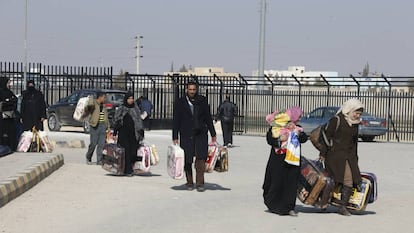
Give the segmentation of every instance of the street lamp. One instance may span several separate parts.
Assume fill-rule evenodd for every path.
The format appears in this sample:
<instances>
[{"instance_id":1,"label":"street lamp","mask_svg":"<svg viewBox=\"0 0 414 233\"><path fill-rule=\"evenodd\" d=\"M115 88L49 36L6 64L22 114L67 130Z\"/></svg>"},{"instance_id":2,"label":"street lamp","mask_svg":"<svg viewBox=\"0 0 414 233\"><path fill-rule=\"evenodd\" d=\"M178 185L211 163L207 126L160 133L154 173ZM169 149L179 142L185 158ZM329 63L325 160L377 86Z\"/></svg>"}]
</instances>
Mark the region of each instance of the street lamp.
<instances>
[{"instance_id":1,"label":"street lamp","mask_svg":"<svg viewBox=\"0 0 414 233\"><path fill-rule=\"evenodd\" d=\"M144 47L140 45L140 39L143 39L143 36L137 35L136 37L135 35L136 43L136 47L135 45L136 53L136 57L135 55L136 61L136 74L139 74L140 72L140 58L144 57L140 55L140 49Z\"/></svg>"}]
</instances>

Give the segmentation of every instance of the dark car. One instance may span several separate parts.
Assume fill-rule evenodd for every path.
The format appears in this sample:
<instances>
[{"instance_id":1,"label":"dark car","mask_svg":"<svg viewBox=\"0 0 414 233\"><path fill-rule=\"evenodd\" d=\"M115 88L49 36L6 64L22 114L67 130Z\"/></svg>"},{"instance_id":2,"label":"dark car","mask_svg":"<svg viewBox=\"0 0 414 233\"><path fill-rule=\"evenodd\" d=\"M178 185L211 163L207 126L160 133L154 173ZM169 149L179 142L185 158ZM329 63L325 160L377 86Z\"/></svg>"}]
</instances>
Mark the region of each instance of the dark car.
<instances>
[{"instance_id":1,"label":"dark car","mask_svg":"<svg viewBox=\"0 0 414 233\"><path fill-rule=\"evenodd\" d=\"M376 136L383 135L387 133L386 121L385 118L376 117L364 111L361 117L361 122L359 126L359 137L364 141L373 141ZM299 123L304 130L307 135L310 135L310 132L317 127L326 123L330 118L334 116L339 109L339 107L335 107L321 107L317 108L310 112L307 116L302 118Z\"/></svg>"},{"instance_id":2,"label":"dark car","mask_svg":"<svg viewBox=\"0 0 414 233\"><path fill-rule=\"evenodd\" d=\"M73 119L73 115L78 101L80 98L92 95L96 98L98 92L106 92L106 101L104 105L108 112L108 117L111 124L116 108L123 103L123 99L126 92L119 90L109 90L87 89L82 90L78 90L74 92L70 95L66 97L61 99L57 102L47 108L48 126L51 131L59 131L62 126L68 126L83 127L85 132L89 132L89 122L80 122Z\"/></svg>"}]
</instances>

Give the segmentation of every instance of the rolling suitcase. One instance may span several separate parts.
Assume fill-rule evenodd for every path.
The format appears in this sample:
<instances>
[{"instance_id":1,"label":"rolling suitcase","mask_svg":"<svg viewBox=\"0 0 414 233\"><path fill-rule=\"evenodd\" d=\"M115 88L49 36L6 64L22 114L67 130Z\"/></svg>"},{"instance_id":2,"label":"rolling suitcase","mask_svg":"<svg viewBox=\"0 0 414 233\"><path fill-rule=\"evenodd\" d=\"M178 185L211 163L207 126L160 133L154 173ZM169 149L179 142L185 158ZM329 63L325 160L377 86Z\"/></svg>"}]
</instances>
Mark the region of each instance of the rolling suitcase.
<instances>
[{"instance_id":1,"label":"rolling suitcase","mask_svg":"<svg viewBox=\"0 0 414 233\"><path fill-rule=\"evenodd\" d=\"M167 154L167 171L169 175L170 176L174 179L182 179L184 176L184 162L185 164L184 150L178 145L173 144L168 147Z\"/></svg>"},{"instance_id":2,"label":"rolling suitcase","mask_svg":"<svg viewBox=\"0 0 414 233\"><path fill-rule=\"evenodd\" d=\"M214 169L215 171L220 172L224 172L228 171L228 152L227 148L223 147L221 147L220 150L220 152L217 158L216 163Z\"/></svg>"},{"instance_id":3,"label":"rolling suitcase","mask_svg":"<svg viewBox=\"0 0 414 233\"><path fill-rule=\"evenodd\" d=\"M375 174L367 172L361 172L361 176L367 179L369 179L371 183L371 187L370 192L368 198L368 203L372 203L376 201L377 199L378 193L377 178Z\"/></svg>"},{"instance_id":4,"label":"rolling suitcase","mask_svg":"<svg viewBox=\"0 0 414 233\"><path fill-rule=\"evenodd\" d=\"M326 176L323 172L313 161L309 160L303 156L301 156L301 163L299 179L297 196L299 200L305 204L310 205L314 205L318 198L328 182L330 178Z\"/></svg>"},{"instance_id":5,"label":"rolling suitcase","mask_svg":"<svg viewBox=\"0 0 414 233\"><path fill-rule=\"evenodd\" d=\"M103 150L102 167L105 170L115 175L122 175L124 174L125 162L125 152L124 148L121 147L116 144L104 144Z\"/></svg>"},{"instance_id":6,"label":"rolling suitcase","mask_svg":"<svg viewBox=\"0 0 414 233\"><path fill-rule=\"evenodd\" d=\"M366 206L369 202L369 194L372 187L371 182L370 180L364 177L362 177L362 181L361 190L358 191L356 188L353 188L353 192L348 202L347 208L352 210L359 211L364 211L366 207ZM340 188L341 187L336 187L333 193L333 195L331 203L337 206L339 205L341 197Z\"/></svg>"}]
</instances>

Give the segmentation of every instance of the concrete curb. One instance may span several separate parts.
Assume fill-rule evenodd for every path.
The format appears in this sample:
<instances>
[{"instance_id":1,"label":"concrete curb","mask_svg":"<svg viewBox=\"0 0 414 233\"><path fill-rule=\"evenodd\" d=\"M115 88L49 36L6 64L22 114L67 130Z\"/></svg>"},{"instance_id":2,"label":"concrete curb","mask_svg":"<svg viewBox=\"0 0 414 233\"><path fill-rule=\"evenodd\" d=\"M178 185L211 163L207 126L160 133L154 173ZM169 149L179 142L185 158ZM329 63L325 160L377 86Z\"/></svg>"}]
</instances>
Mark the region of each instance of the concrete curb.
<instances>
[{"instance_id":1,"label":"concrete curb","mask_svg":"<svg viewBox=\"0 0 414 233\"><path fill-rule=\"evenodd\" d=\"M86 144L84 140L73 140L69 141L56 141L56 147L65 148L85 148L86 146Z\"/></svg>"},{"instance_id":2,"label":"concrete curb","mask_svg":"<svg viewBox=\"0 0 414 233\"><path fill-rule=\"evenodd\" d=\"M61 167L64 163L64 158L62 154L54 155L48 158L44 161L38 162L34 164L22 171L13 176L1 181L0 184L0 208L6 204L17 197L37 184L56 170Z\"/></svg>"}]
</instances>

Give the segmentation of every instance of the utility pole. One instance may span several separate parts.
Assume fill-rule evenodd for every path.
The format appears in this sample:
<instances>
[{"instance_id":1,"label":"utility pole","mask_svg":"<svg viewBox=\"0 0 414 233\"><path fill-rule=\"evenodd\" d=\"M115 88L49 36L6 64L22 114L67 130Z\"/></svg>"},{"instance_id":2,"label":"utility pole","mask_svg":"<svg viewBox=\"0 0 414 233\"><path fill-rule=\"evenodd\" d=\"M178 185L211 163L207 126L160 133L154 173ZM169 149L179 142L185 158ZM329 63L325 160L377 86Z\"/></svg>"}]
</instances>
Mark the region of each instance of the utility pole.
<instances>
[{"instance_id":1,"label":"utility pole","mask_svg":"<svg viewBox=\"0 0 414 233\"><path fill-rule=\"evenodd\" d=\"M265 31L266 11L266 7L267 5L266 0L261 0L261 7L260 14L261 12L260 22L260 26L259 45L259 56L258 73L258 77L264 81L264 71L265 51Z\"/></svg>"},{"instance_id":2,"label":"utility pole","mask_svg":"<svg viewBox=\"0 0 414 233\"><path fill-rule=\"evenodd\" d=\"M140 45L140 40L143 39L143 36L137 35L136 37L135 35L136 43L136 47L135 45L136 53L136 57L135 55L136 61L136 74L138 75L140 72L140 58L144 57L140 55L140 49L144 47Z\"/></svg>"},{"instance_id":3,"label":"utility pole","mask_svg":"<svg viewBox=\"0 0 414 233\"><path fill-rule=\"evenodd\" d=\"M28 80L27 79L27 65L28 61L27 42L27 38L28 32L27 34L28 22L28 0L25 0L25 23L24 28L25 32L24 37L24 51L25 55L24 56L24 68L23 66L24 72L23 77L25 84Z\"/></svg>"}]
</instances>

